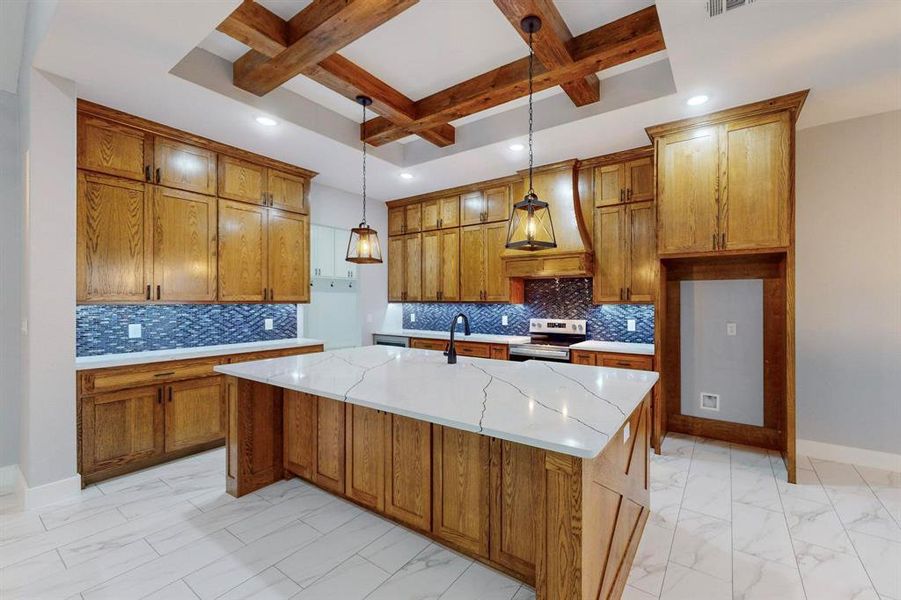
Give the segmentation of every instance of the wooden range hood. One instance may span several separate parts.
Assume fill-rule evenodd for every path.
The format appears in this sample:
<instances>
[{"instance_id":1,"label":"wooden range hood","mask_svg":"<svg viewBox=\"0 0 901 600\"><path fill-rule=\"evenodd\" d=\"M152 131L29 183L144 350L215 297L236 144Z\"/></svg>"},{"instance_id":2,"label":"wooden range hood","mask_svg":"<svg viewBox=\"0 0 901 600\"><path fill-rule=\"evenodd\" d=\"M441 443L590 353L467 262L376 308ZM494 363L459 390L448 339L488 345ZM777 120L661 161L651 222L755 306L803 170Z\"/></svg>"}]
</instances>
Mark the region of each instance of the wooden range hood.
<instances>
[{"instance_id":1,"label":"wooden range hood","mask_svg":"<svg viewBox=\"0 0 901 600\"><path fill-rule=\"evenodd\" d=\"M556 248L538 251L506 250L502 256L505 276L512 278L547 278L592 277L593 260L592 245L585 216L591 212L590 177L590 168L584 175L580 175L580 161L573 159L536 168L533 172L534 189L540 199L549 203L557 244ZM514 202L522 198L528 184L528 170L517 172L524 178L519 184L513 186Z\"/></svg>"}]
</instances>

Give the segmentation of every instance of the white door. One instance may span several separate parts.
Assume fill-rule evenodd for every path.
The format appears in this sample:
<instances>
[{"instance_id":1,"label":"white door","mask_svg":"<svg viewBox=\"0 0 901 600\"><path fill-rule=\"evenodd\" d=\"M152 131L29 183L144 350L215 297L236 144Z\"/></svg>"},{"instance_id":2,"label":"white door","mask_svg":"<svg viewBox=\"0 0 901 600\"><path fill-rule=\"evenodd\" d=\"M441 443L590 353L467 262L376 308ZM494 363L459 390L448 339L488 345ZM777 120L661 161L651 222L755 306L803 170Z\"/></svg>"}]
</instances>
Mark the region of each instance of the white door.
<instances>
[{"instance_id":1,"label":"white door","mask_svg":"<svg viewBox=\"0 0 901 600\"><path fill-rule=\"evenodd\" d=\"M356 278L356 265L346 261L346 255L350 232L349 230L338 229L334 229L334 247L333 251L335 270L334 277L339 278L352 279Z\"/></svg>"},{"instance_id":2,"label":"white door","mask_svg":"<svg viewBox=\"0 0 901 600\"><path fill-rule=\"evenodd\" d=\"M312 225L311 243L312 257L313 277L333 277L335 268L334 253L334 230L326 226Z\"/></svg>"}]
</instances>

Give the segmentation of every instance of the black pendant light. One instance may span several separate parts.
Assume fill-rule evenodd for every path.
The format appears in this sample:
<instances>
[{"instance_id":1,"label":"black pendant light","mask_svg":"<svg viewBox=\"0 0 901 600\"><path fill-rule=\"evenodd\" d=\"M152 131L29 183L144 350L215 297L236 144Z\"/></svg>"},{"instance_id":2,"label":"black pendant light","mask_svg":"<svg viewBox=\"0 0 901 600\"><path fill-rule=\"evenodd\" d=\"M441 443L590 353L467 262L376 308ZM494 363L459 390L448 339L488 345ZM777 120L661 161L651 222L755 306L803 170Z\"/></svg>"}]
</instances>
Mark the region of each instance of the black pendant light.
<instances>
[{"instance_id":1,"label":"black pendant light","mask_svg":"<svg viewBox=\"0 0 901 600\"><path fill-rule=\"evenodd\" d=\"M366 132L366 107L372 104L371 98L361 95L356 97L356 101L362 106L363 112L363 154L362 187L362 220L358 227L352 229L349 240L346 255L346 261L359 264L375 264L383 262L380 246L376 230L369 227L366 221L366 163L367 153Z\"/></svg>"},{"instance_id":2,"label":"black pendant light","mask_svg":"<svg viewBox=\"0 0 901 600\"><path fill-rule=\"evenodd\" d=\"M521 20L521 28L529 34L529 134L528 140L529 152L529 188L523 200L515 203L509 221L506 248L530 251L542 250L557 247L550 211L547 203L539 199L533 188L533 65L534 61L533 42L533 34L541 29L541 19L536 16L527 16Z\"/></svg>"}]
</instances>

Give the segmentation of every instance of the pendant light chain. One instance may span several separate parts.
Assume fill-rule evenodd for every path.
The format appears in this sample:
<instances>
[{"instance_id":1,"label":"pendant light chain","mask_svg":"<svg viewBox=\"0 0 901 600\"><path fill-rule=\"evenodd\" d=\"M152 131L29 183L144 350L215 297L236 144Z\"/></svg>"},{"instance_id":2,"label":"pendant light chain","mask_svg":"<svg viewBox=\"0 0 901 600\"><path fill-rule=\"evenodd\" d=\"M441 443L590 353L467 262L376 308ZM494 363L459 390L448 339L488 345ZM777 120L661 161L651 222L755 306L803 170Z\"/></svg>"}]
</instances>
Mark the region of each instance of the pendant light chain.
<instances>
[{"instance_id":1,"label":"pendant light chain","mask_svg":"<svg viewBox=\"0 0 901 600\"><path fill-rule=\"evenodd\" d=\"M366 105L361 103L361 106L363 114L363 125L362 129L363 133L363 157L362 180L362 223L366 224L366 201L367 197L366 190L366 171L367 153L366 130L367 115L366 114Z\"/></svg>"},{"instance_id":2,"label":"pendant light chain","mask_svg":"<svg viewBox=\"0 0 901 600\"><path fill-rule=\"evenodd\" d=\"M533 64L534 60L533 43L533 32L529 31L529 48L530 52L529 59L529 94L528 98L529 114L529 135L528 139L529 151L529 193L534 194L532 173L533 171Z\"/></svg>"}]
</instances>

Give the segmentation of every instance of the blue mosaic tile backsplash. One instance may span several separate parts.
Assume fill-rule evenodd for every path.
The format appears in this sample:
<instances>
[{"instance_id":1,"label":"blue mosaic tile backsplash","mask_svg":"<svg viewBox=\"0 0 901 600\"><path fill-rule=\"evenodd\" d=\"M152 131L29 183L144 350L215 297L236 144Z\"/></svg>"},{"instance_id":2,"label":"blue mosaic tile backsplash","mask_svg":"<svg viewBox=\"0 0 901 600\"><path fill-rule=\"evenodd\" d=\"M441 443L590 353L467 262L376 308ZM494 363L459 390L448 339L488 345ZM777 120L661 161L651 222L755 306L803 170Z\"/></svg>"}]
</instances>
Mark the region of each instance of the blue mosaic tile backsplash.
<instances>
[{"instance_id":1,"label":"blue mosaic tile backsplash","mask_svg":"<svg viewBox=\"0 0 901 600\"><path fill-rule=\"evenodd\" d=\"M404 303L403 308L403 327L410 329L433 330L446 330L452 317L461 311L469 317L472 333L515 335L528 335L528 323L530 318L586 319L588 339L597 340L644 343L654 343L654 309L652 305L625 305L621 304L601 305L592 305L592 281L587 278L525 280L525 301L522 305L469 303L454 304L438 303ZM629 317L636 319L636 332L627 331L626 321ZM508 317L508 326L501 325L501 318L504 314ZM415 323L411 318L415 312Z\"/></svg>"},{"instance_id":2,"label":"blue mosaic tile backsplash","mask_svg":"<svg viewBox=\"0 0 901 600\"><path fill-rule=\"evenodd\" d=\"M297 312L295 304L198 304L194 305L81 305L76 307L76 356L89 356L107 354L274 340L297 337ZM132 339L128 338L128 324L141 324L143 337ZM264 331L264 321L267 317L273 319L273 329Z\"/></svg>"}]
</instances>

